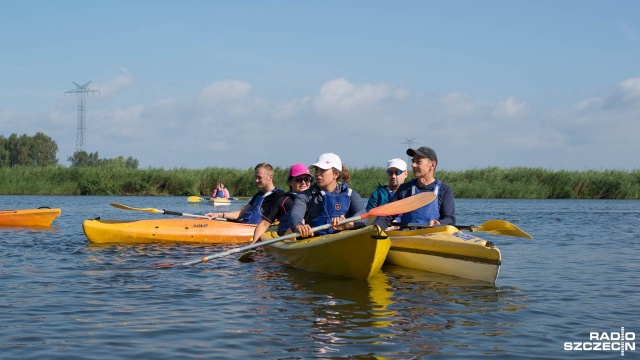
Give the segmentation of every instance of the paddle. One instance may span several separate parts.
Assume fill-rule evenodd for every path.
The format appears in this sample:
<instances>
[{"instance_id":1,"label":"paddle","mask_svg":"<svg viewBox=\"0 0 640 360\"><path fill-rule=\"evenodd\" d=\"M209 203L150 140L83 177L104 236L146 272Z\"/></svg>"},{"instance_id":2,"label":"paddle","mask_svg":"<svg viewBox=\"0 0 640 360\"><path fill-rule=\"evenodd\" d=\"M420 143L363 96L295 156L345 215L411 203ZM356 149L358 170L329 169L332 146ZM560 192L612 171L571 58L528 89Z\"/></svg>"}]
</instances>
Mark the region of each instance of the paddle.
<instances>
[{"instance_id":1,"label":"paddle","mask_svg":"<svg viewBox=\"0 0 640 360\"><path fill-rule=\"evenodd\" d=\"M504 220L488 220L479 226L469 225L452 225L461 230L468 230L472 232L486 232L495 235L520 237L529 239L533 239L531 236L513 224ZM409 223L392 223L392 225L407 228L425 228L430 226L427 224ZM438 226L445 226L443 225L435 225Z\"/></svg>"},{"instance_id":2,"label":"paddle","mask_svg":"<svg viewBox=\"0 0 640 360\"><path fill-rule=\"evenodd\" d=\"M168 215L172 215L190 217L206 219L212 219L208 217L203 215L198 215L178 212L161 209L149 208L138 208L130 207L125 205L114 203L110 203L110 205L120 209L127 210L139 211L143 212L156 213ZM216 218L216 220L225 220L220 218Z\"/></svg>"},{"instance_id":3,"label":"paddle","mask_svg":"<svg viewBox=\"0 0 640 360\"><path fill-rule=\"evenodd\" d=\"M385 216L396 215L412 211L428 204L436 199L436 195L431 192L426 192L412 196L371 209L370 211L357 216L345 219L338 223L343 224L355 221L372 216ZM188 266L193 265L210 260L245 251L300 236L298 233L292 233L280 237L232 249L195 260L179 264L155 264L156 267L166 267L178 265L183 266ZM326 224L311 228L312 232L316 232L322 230L330 228L332 224Z\"/></svg>"}]
</instances>

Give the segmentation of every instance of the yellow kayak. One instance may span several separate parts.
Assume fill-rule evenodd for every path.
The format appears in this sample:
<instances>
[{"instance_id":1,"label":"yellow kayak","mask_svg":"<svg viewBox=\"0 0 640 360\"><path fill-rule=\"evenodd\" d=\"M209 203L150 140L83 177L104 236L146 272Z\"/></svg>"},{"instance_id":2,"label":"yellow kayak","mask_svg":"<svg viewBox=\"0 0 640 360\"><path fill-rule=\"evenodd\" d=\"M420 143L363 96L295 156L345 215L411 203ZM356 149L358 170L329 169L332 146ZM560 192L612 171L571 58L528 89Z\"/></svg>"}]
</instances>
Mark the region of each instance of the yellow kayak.
<instances>
[{"instance_id":1,"label":"yellow kayak","mask_svg":"<svg viewBox=\"0 0 640 360\"><path fill-rule=\"evenodd\" d=\"M170 219L150 219L129 221L90 219L83 222L83 229L88 240L94 243L115 243L126 244L160 242L185 243L239 243L251 241L256 225L227 221L187 218L172 218Z\"/></svg>"},{"instance_id":2,"label":"yellow kayak","mask_svg":"<svg viewBox=\"0 0 640 360\"><path fill-rule=\"evenodd\" d=\"M230 205L231 203L231 199L227 198L212 198L207 201L215 206L218 205Z\"/></svg>"},{"instance_id":3,"label":"yellow kayak","mask_svg":"<svg viewBox=\"0 0 640 360\"><path fill-rule=\"evenodd\" d=\"M37 209L9 210L0 210L0 226L25 226L46 227L50 226L55 219L61 215L61 208L39 208Z\"/></svg>"},{"instance_id":4,"label":"yellow kayak","mask_svg":"<svg viewBox=\"0 0 640 360\"><path fill-rule=\"evenodd\" d=\"M484 240L468 233L464 233L454 226L449 225L415 230L391 230L385 231L391 240L391 246L387 259L388 263L431 272L455 276L466 279L486 281L492 284L496 281L501 263L501 252L492 242Z\"/></svg>"},{"instance_id":5,"label":"yellow kayak","mask_svg":"<svg viewBox=\"0 0 640 360\"><path fill-rule=\"evenodd\" d=\"M312 271L358 279L368 279L380 272L381 267L391 246L391 242L385 233L376 226L369 226L361 229L344 231L334 234L296 240L285 240L268 245L264 247L266 253L277 260L298 268ZM275 231L267 231L260 239L266 241L279 237Z\"/></svg>"}]
</instances>

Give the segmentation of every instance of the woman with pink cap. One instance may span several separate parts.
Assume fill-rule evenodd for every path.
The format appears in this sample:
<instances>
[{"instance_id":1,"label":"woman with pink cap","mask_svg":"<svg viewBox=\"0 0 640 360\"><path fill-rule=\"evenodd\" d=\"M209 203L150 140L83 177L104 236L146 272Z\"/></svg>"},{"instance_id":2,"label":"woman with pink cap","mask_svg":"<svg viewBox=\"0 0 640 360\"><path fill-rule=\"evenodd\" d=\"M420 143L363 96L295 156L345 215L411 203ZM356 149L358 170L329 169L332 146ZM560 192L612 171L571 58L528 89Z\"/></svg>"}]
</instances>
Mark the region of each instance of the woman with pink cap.
<instances>
[{"instance_id":1,"label":"woman with pink cap","mask_svg":"<svg viewBox=\"0 0 640 360\"><path fill-rule=\"evenodd\" d=\"M263 219L257 224L252 243L257 242L261 236L274 221L279 220L278 233L281 237L289 228L289 219L290 211L293 205L296 194L308 189L312 181L312 177L307 166L303 164L294 164L289 170L287 183L289 187L289 191L274 202L267 208L263 208Z\"/></svg>"},{"instance_id":2,"label":"woman with pink cap","mask_svg":"<svg viewBox=\"0 0 640 360\"><path fill-rule=\"evenodd\" d=\"M365 226L364 220L342 224L338 223L346 218L358 216L365 212L364 204L360 195L348 186L349 180L349 171L342 163L338 155L330 153L321 154L317 162L308 167L315 171L316 183L306 190L296 196L290 216L290 228L303 237L333 233L348 229L360 228ZM332 228L314 233L311 228L332 223Z\"/></svg>"}]
</instances>

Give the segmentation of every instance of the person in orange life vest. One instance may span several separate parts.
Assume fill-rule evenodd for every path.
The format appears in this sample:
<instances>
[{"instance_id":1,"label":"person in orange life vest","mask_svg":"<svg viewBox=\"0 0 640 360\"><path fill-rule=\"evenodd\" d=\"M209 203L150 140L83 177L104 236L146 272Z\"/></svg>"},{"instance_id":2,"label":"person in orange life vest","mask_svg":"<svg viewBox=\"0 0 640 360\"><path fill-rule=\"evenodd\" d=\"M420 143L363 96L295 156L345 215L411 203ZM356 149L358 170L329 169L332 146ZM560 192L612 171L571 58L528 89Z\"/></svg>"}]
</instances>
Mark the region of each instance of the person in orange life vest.
<instances>
[{"instance_id":1,"label":"person in orange life vest","mask_svg":"<svg viewBox=\"0 0 640 360\"><path fill-rule=\"evenodd\" d=\"M253 224L257 224L263 219L262 210L263 207L267 208L271 207L270 203L275 201L284 194L284 191L275 187L273 183L273 167L267 163L259 163L254 169L254 176L256 185L259 190L243 208L239 210L228 212L215 212L204 214L208 217L213 218L222 218L230 220L236 220L243 223Z\"/></svg>"},{"instance_id":2,"label":"person in orange life vest","mask_svg":"<svg viewBox=\"0 0 640 360\"><path fill-rule=\"evenodd\" d=\"M218 182L220 183L217 183L216 189L213 190L212 194L212 198L229 198L229 193L222 182Z\"/></svg>"},{"instance_id":3,"label":"person in orange life vest","mask_svg":"<svg viewBox=\"0 0 640 360\"><path fill-rule=\"evenodd\" d=\"M289 228L289 223L290 211L293 205L296 194L308 189L311 184L313 179L307 166L303 164L294 164L289 170L287 182L290 190L270 205L269 209L263 205L263 218L258 224L254 234L252 244L259 241L260 237L275 220L279 220L278 231L278 235L282 236Z\"/></svg>"},{"instance_id":4,"label":"person in orange life vest","mask_svg":"<svg viewBox=\"0 0 640 360\"><path fill-rule=\"evenodd\" d=\"M417 149L409 149L406 151L407 155L412 156L412 167L414 178L409 182L402 184L391 199L391 201L399 200L426 191L434 192L438 196L436 200L418 209L401 215L401 223L411 223L428 224L429 226L440 225L455 225L456 220L455 213L455 203L453 190L447 185L435 178L434 173L439 160L434 150L428 147L421 147ZM384 217L380 216L372 224L377 225L383 229L387 229L396 216L388 216Z\"/></svg>"},{"instance_id":5,"label":"person in orange life vest","mask_svg":"<svg viewBox=\"0 0 640 360\"><path fill-rule=\"evenodd\" d=\"M315 171L316 183L306 190L296 196L290 217L291 231L298 233L303 237L315 236L312 228L322 225L331 224L331 229L317 231L315 235L321 235L327 233L333 233L348 229L360 228L365 226L366 220L361 220L344 224L338 224L344 219L360 215L365 212L364 204L360 195L348 186L349 178L349 171L342 163L338 155L331 153L325 153L320 156L317 162L309 167Z\"/></svg>"}]
</instances>

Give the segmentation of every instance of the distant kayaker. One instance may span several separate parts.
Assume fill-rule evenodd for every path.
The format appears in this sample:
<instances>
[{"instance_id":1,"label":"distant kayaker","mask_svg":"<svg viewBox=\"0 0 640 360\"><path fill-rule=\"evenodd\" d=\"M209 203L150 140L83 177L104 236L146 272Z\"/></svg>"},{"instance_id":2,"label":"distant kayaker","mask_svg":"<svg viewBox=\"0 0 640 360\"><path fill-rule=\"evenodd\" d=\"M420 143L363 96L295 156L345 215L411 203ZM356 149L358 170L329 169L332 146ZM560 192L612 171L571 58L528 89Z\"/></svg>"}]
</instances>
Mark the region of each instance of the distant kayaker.
<instances>
[{"instance_id":1,"label":"distant kayaker","mask_svg":"<svg viewBox=\"0 0 640 360\"><path fill-rule=\"evenodd\" d=\"M361 196L354 190L349 187L349 171L342 163L338 155L331 153L326 153L321 155L316 163L309 167L314 170L316 183L311 185L310 188L297 195L290 216L291 230L305 237L337 232L343 230L365 227L365 220L340 224L338 223L348 217L353 217L363 214L365 210ZM321 230L314 234L311 229L318 226L332 223L333 227L326 230Z\"/></svg>"},{"instance_id":2,"label":"distant kayaker","mask_svg":"<svg viewBox=\"0 0 640 360\"><path fill-rule=\"evenodd\" d=\"M280 196L284 195L284 191L275 187L273 183L273 167L267 163L259 163L254 169L255 184L259 190L251 199L248 204L241 209L236 211L226 212L215 212L204 214L211 218L222 218L230 220L236 220L243 223L253 224L257 224L263 219L262 208L270 208L272 202L275 202Z\"/></svg>"},{"instance_id":3,"label":"distant kayaker","mask_svg":"<svg viewBox=\"0 0 640 360\"><path fill-rule=\"evenodd\" d=\"M428 147L420 147L417 149L409 149L405 152L412 157L412 167L414 178L409 182L400 185L390 201L399 200L425 191L434 192L437 196L437 200L423 207L408 213L402 214L400 221L402 223L411 223L428 224L429 226L440 225L454 225L456 220L455 215L455 206L453 190L447 185L435 178L434 173L438 163L437 155L434 150ZM385 229L389 227L396 216L388 216L384 217L377 217L373 224Z\"/></svg>"},{"instance_id":4,"label":"distant kayaker","mask_svg":"<svg viewBox=\"0 0 640 360\"><path fill-rule=\"evenodd\" d=\"M279 220L278 230L277 231L280 236L284 235L290 226L289 218L296 194L300 193L309 188L313 179L307 166L303 164L294 164L289 170L287 183L289 187L289 192L288 192L271 204L269 208L263 206L263 218L258 224L254 234L252 243L257 242L270 225L275 221Z\"/></svg>"},{"instance_id":5,"label":"distant kayaker","mask_svg":"<svg viewBox=\"0 0 640 360\"><path fill-rule=\"evenodd\" d=\"M212 194L212 198L229 198L229 193L222 182L218 182L216 187L217 188L213 190Z\"/></svg>"},{"instance_id":6,"label":"distant kayaker","mask_svg":"<svg viewBox=\"0 0 640 360\"><path fill-rule=\"evenodd\" d=\"M366 208L367 211L384 204L388 203L399 187L406 179L408 175L406 161L396 158L387 161L386 166L386 170L388 185L384 185L378 184L378 188L370 195Z\"/></svg>"}]
</instances>

